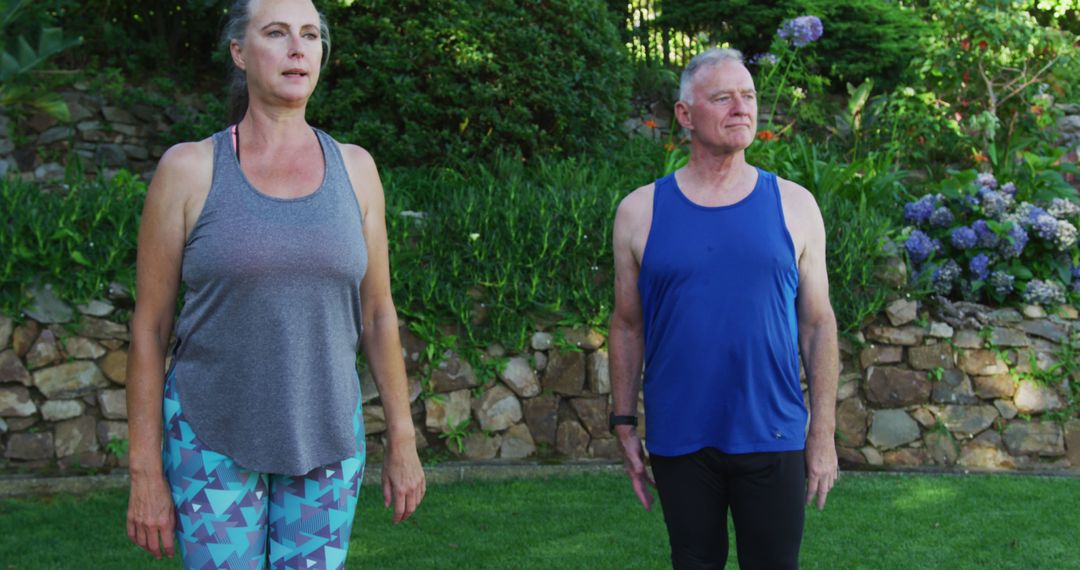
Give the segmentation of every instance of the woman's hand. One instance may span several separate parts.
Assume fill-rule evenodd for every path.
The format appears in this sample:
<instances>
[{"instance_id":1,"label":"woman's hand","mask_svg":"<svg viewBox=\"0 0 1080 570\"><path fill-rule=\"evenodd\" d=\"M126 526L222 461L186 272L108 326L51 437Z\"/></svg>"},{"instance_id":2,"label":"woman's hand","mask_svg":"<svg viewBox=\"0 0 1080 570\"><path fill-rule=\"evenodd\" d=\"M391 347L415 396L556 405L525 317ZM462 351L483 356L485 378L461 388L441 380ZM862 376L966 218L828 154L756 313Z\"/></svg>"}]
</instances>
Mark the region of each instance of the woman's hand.
<instances>
[{"instance_id":1,"label":"woman's hand","mask_svg":"<svg viewBox=\"0 0 1080 570\"><path fill-rule=\"evenodd\" d=\"M163 554L171 558L174 554L174 543L173 539L175 525L174 506L169 487L164 478L159 476L149 476L139 477L133 474L132 478L127 517L127 532L130 539L137 545L159 559Z\"/></svg>"},{"instance_id":2,"label":"woman's hand","mask_svg":"<svg viewBox=\"0 0 1080 570\"><path fill-rule=\"evenodd\" d=\"M384 498L384 504L388 509L393 503L394 509L393 523L397 524L409 518L418 507L426 492L426 481L424 472L420 463L413 438L402 438L396 442L393 438L389 441L382 472L382 486Z\"/></svg>"}]
</instances>

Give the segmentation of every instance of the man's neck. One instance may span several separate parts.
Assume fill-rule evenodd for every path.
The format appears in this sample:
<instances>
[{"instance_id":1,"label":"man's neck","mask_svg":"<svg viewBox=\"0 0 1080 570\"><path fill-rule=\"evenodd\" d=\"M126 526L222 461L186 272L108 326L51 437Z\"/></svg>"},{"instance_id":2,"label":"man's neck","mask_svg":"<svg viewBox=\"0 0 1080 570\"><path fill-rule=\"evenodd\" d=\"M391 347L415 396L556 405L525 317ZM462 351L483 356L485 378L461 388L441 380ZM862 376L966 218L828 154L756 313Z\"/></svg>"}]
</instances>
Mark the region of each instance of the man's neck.
<instances>
[{"instance_id":1,"label":"man's neck","mask_svg":"<svg viewBox=\"0 0 1080 570\"><path fill-rule=\"evenodd\" d=\"M745 155L743 150L733 153L710 153L699 148L693 149L688 165L679 173L680 186L692 187L698 192L720 196L735 193L743 192L743 182L751 175L753 168L745 160Z\"/></svg>"}]
</instances>

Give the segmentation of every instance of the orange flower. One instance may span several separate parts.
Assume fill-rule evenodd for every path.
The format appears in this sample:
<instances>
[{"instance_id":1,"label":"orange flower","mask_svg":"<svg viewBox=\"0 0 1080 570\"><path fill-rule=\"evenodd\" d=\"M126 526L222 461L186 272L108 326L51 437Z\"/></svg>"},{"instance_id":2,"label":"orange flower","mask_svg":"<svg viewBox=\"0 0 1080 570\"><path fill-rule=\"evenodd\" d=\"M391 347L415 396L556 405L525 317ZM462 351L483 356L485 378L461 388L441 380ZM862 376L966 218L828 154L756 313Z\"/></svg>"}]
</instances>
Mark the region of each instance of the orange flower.
<instances>
[{"instance_id":1,"label":"orange flower","mask_svg":"<svg viewBox=\"0 0 1080 570\"><path fill-rule=\"evenodd\" d=\"M676 146L675 144L671 143L667 143L664 145L665 151L670 152L674 150L675 150Z\"/></svg>"},{"instance_id":2,"label":"orange flower","mask_svg":"<svg viewBox=\"0 0 1080 570\"><path fill-rule=\"evenodd\" d=\"M656 121L652 119L648 119L648 120L643 121L643 125L649 128L653 129L657 128L657 125Z\"/></svg>"},{"instance_id":3,"label":"orange flower","mask_svg":"<svg viewBox=\"0 0 1080 570\"><path fill-rule=\"evenodd\" d=\"M769 130L764 130L757 133L757 138L764 141L769 141L776 140L777 136L773 132Z\"/></svg>"},{"instance_id":4,"label":"orange flower","mask_svg":"<svg viewBox=\"0 0 1080 570\"><path fill-rule=\"evenodd\" d=\"M988 161L988 157L984 154L981 152L975 152L973 158L976 163L986 162Z\"/></svg>"},{"instance_id":5,"label":"orange flower","mask_svg":"<svg viewBox=\"0 0 1080 570\"><path fill-rule=\"evenodd\" d=\"M1034 105L1030 107L1030 112L1035 115L1041 115L1043 110L1039 105Z\"/></svg>"}]
</instances>

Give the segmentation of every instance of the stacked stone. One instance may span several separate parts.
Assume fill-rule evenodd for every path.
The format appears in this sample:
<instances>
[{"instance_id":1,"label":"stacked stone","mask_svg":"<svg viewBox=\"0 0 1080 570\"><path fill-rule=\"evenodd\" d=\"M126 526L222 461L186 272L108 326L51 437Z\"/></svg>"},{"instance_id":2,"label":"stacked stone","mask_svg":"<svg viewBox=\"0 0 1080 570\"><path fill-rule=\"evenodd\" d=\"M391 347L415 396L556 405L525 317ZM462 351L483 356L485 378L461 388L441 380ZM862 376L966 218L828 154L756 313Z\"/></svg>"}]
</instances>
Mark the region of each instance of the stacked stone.
<instances>
[{"instance_id":1,"label":"stacked stone","mask_svg":"<svg viewBox=\"0 0 1080 570\"><path fill-rule=\"evenodd\" d=\"M0 316L0 455L7 467L41 470L56 465L62 468L77 466L96 468L126 464L126 455L117 456L107 453L111 441L127 441L126 379L128 330L126 326L106 319L116 311L112 301L100 300L75 308L80 314L54 297L46 287L34 291L34 303L26 312L28 318L18 323L6 316Z\"/></svg>"},{"instance_id":2,"label":"stacked stone","mask_svg":"<svg viewBox=\"0 0 1080 570\"><path fill-rule=\"evenodd\" d=\"M420 340L403 329L402 337L414 403L420 391L419 377L428 372L434 397L427 398L414 408L416 425L424 428L417 433L418 445L424 446L451 433L465 422L469 421L461 450L455 445L447 445L450 451L470 459L524 459L544 450L575 459L592 458L614 459L619 456L617 442L608 431L607 418L610 406L610 386L605 338L594 330L562 328L553 332L538 332L533 335L526 350L510 355L500 346L491 346L484 357L502 359L505 363L494 382L483 387L471 365L455 352L447 350L430 370L422 370L419 361L426 348ZM376 420L367 425L370 451L381 449L384 442L378 436L385 428L381 406L366 403L374 397L374 384L365 373L364 387L365 417Z\"/></svg>"},{"instance_id":3,"label":"stacked stone","mask_svg":"<svg viewBox=\"0 0 1080 570\"><path fill-rule=\"evenodd\" d=\"M1068 383L1080 380L1073 377L1056 386L1049 386L1030 379L1018 379L1035 367L1042 371L1055 364L1061 343L1069 342L1070 332L1080 332L1076 308L1064 306L1058 316L1049 316L1038 306L1025 307L1023 313L1013 309L994 310L969 304L963 320L940 314L941 320L933 320L929 312L923 312L925 326L917 324L918 304L902 298L889 304L883 321L864 330L867 343L857 354L850 349L844 357L857 360L862 372L842 374L838 395L837 440L841 461L851 467L860 465L905 467L932 466L984 469L1052 468L1080 467L1080 419L1073 418L1063 426L1043 417L1045 412L1062 409L1067 404Z\"/></svg>"},{"instance_id":4,"label":"stacked stone","mask_svg":"<svg viewBox=\"0 0 1080 570\"><path fill-rule=\"evenodd\" d=\"M87 175L93 175L98 167L104 167L106 173L123 168L148 177L165 149L161 141L172 125L188 118L190 105L182 102L162 108L143 103L122 107L98 94L90 92L85 84L76 84L75 88L61 93L70 110L70 121L62 123L46 113L36 113L21 124L23 132L14 135L24 142L18 144L13 140L9 118L0 113L0 176L16 172L26 181L53 182L64 179L66 160L80 159Z\"/></svg>"}]
</instances>

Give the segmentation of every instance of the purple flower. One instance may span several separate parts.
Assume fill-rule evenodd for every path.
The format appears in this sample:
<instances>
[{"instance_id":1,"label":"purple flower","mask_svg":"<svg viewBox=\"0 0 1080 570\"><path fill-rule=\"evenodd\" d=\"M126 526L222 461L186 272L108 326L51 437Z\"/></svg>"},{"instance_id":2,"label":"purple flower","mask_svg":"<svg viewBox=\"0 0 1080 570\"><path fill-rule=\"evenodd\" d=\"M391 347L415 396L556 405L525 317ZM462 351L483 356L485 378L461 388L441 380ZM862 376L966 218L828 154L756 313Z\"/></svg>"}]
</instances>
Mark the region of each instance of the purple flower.
<instances>
[{"instance_id":1,"label":"purple flower","mask_svg":"<svg viewBox=\"0 0 1080 570\"><path fill-rule=\"evenodd\" d=\"M979 247L990 248L996 247L999 241L999 238L989 226L986 221L981 219L976 221L972 224L972 228L976 234L978 239L977 244Z\"/></svg>"},{"instance_id":2,"label":"purple flower","mask_svg":"<svg viewBox=\"0 0 1080 570\"><path fill-rule=\"evenodd\" d=\"M907 222L918 225L927 222L932 214L938 202L938 197L935 195L925 195L918 200L906 204L904 208L904 217Z\"/></svg>"},{"instance_id":3,"label":"purple flower","mask_svg":"<svg viewBox=\"0 0 1080 570\"><path fill-rule=\"evenodd\" d=\"M978 280L985 281L989 274L989 268L990 260L989 256L984 253L980 253L972 258L969 263L969 269L971 272Z\"/></svg>"},{"instance_id":4,"label":"purple flower","mask_svg":"<svg viewBox=\"0 0 1080 570\"><path fill-rule=\"evenodd\" d=\"M821 20L816 16L801 16L785 22L777 31L778 35L783 39L787 40L796 47L802 47L820 38L823 32L823 26Z\"/></svg>"},{"instance_id":5,"label":"purple flower","mask_svg":"<svg viewBox=\"0 0 1080 570\"><path fill-rule=\"evenodd\" d=\"M955 218L952 212L946 206L941 206L934 210L930 217L929 221L931 226L940 228L942 227L946 227L952 224Z\"/></svg>"},{"instance_id":6,"label":"purple flower","mask_svg":"<svg viewBox=\"0 0 1080 570\"><path fill-rule=\"evenodd\" d=\"M1046 305L1053 304L1063 304L1065 301L1065 291L1063 286L1054 281L1033 279L1027 283L1023 296L1024 300L1029 303Z\"/></svg>"},{"instance_id":7,"label":"purple flower","mask_svg":"<svg viewBox=\"0 0 1080 570\"><path fill-rule=\"evenodd\" d=\"M1003 185L1000 189L1003 193L1010 195L1015 195L1017 189L1014 183L1010 182Z\"/></svg>"},{"instance_id":8,"label":"purple flower","mask_svg":"<svg viewBox=\"0 0 1080 570\"><path fill-rule=\"evenodd\" d=\"M935 270L932 279L934 288L936 292L942 295L947 295L952 289L956 281L960 276L962 271L959 265L954 260L950 259Z\"/></svg>"},{"instance_id":9,"label":"purple flower","mask_svg":"<svg viewBox=\"0 0 1080 570\"><path fill-rule=\"evenodd\" d=\"M983 207L983 211L986 216L995 219L1000 219L1005 213L1012 203L1012 199L1010 195L995 191L988 191L982 195Z\"/></svg>"},{"instance_id":10,"label":"purple flower","mask_svg":"<svg viewBox=\"0 0 1080 570\"><path fill-rule=\"evenodd\" d=\"M754 55L749 59L748 63L752 65L754 64L763 65L775 65L779 60L778 56L769 52Z\"/></svg>"},{"instance_id":11,"label":"purple flower","mask_svg":"<svg viewBox=\"0 0 1080 570\"><path fill-rule=\"evenodd\" d=\"M1074 281L1076 280L1080 280L1080 263L1077 264L1077 265L1072 268L1071 275Z\"/></svg>"},{"instance_id":12,"label":"purple flower","mask_svg":"<svg viewBox=\"0 0 1080 570\"><path fill-rule=\"evenodd\" d=\"M954 247L961 250L967 249L975 246L978 240L978 236L974 230L964 225L953 230L951 234L951 242Z\"/></svg>"},{"instance_id":13,"label":"purple flower","mask_svg":"<svg viewBox=\"0 0 1080 570\"><path fill-rule=\"evenodd\" d=\"M926 260L934 251L934 245L932 241L926 234L919 230L914 230L905 243L905 248L912 262L917 265Z\"/></svg>"},{"instance_id":14,"label":"purple flower","mask_svg":"<svg viewBox=\"0 0 1080 570\"><path fill-rule=\"evenodd\" d=\"M1058 222L1054 217L1045 213L1037 216L1031 224L1035 234L1040 238L1046 240L1052 240L1056 236L1058 228Z\"/></svg>"},{"instance_id":15,"label":"purple flower","mask_svg":"<svg viewBox=\"0 0 1080 570\"><path fill-rule=\"evenodd\" d=\"M1001 247L1001 252L1004 258L1009 258L1018 257L1022 252L1028 241L1028 236L1024 229L1018 224L1012 223L1007 234L1007 239L1002 242Z\"/></svg>"},{"instance_id":16,"label":"purple flower","mask_svg":"<svg viewBox=\"0 0 1080 570\"><path fill-rule=\"evenodd\" d=\"M976 179L976 184L992 189L997 187L998 183L992 173L980 173Z\"/></svg>"},{"instance_id":17,"label":"purple flower","mask_svg":"<svg viewBox=\"0 0 1080 570\"><path fill-rule=\"evenodd\" d=\"M1015 277L1003 271L994 271L990 276L988 282L991 287L996 294L1003 297L1011 293L1014 287Z\"/></svg>"}]
</instances>

